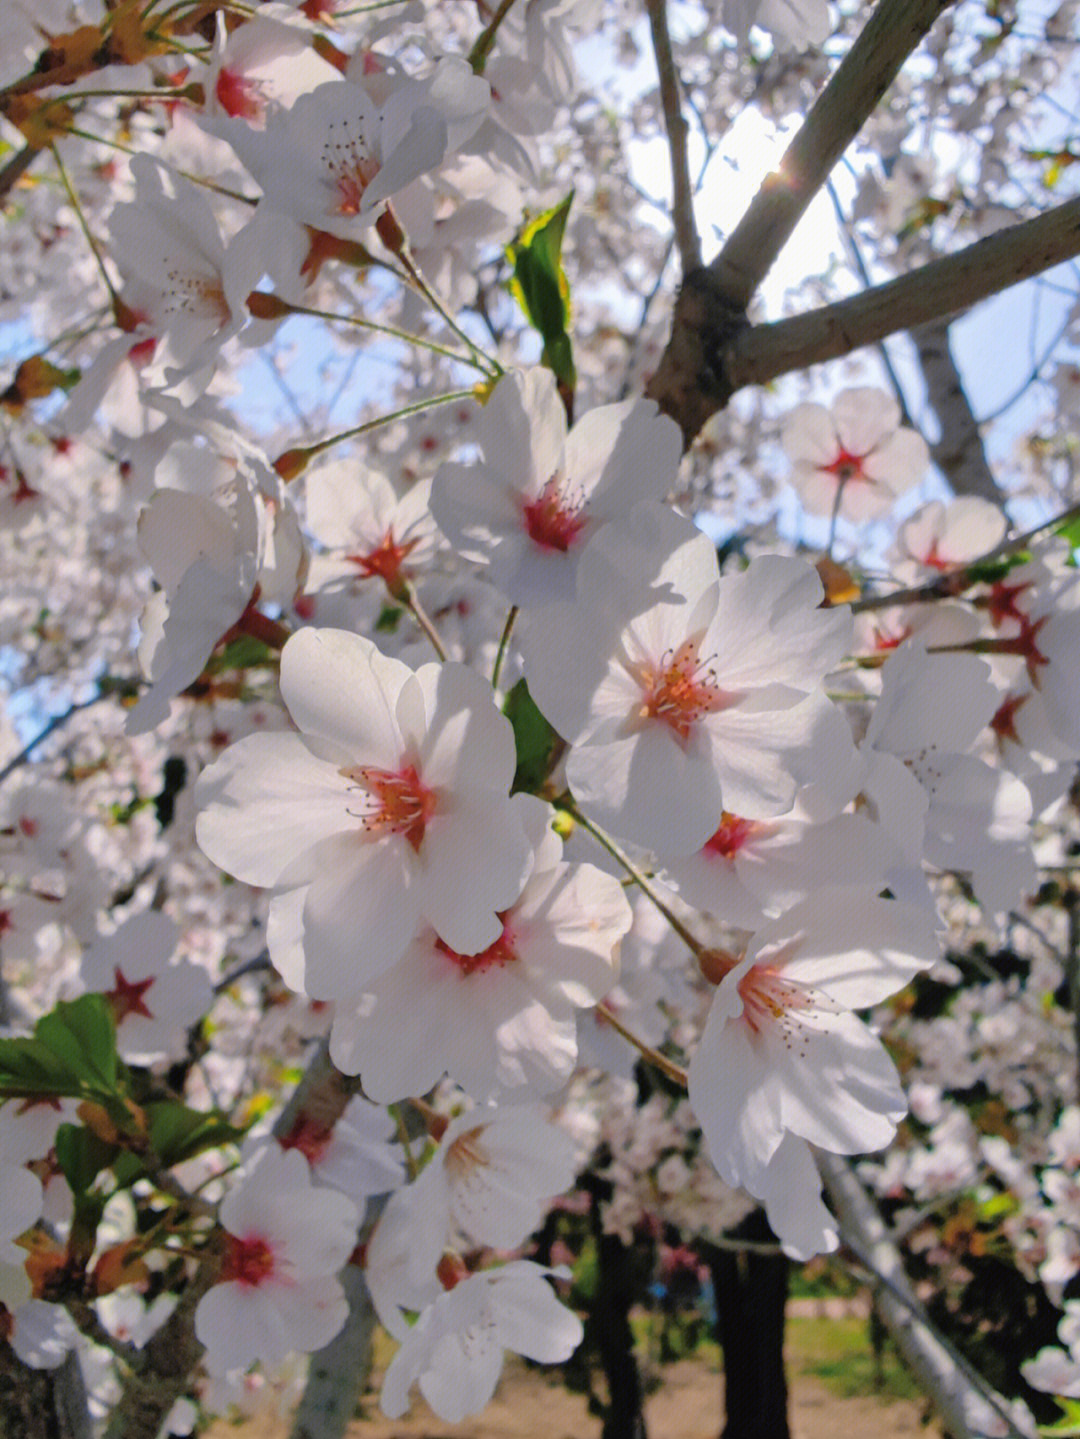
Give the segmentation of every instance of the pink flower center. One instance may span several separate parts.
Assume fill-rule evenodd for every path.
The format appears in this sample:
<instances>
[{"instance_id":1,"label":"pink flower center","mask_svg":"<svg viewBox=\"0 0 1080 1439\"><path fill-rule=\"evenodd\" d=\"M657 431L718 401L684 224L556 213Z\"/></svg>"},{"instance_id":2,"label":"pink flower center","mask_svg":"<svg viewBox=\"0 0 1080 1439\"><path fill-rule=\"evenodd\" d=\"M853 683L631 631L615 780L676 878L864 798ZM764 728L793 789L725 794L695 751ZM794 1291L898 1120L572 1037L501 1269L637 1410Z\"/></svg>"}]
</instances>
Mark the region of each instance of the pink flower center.
<instances>
[{"instance_id":1,"label":"pink flower center","mask_svg":"<svg viewBox=\"0 0 1080 1439\"><path fill-rule=\"evenodd\" d=\"M719 826L704 848L707 853L731 860L760 828L758 823L724 811Z\"/></svg>"},{"instance_id":2,"label":"pink flower center","mask_svg":"<svg viewBox=\"0 0 1080 1439\"><path fill-rule=\"evenodd\" d=\"M527 531L532 541L542 548L565 553L580 535L587 523L583 496L575 503L573 498L564 491L561 474L557 470L547 481L537 498L524 506L523 511Z\"/></svg>"},{"instance_id":3,"label":"pink flower center","mask_svg":"<svg viewBox=\"0 0 1080 1439\"><path fill-rule=\"evenodd\" d=\"M323 163L337 197L333 206L334 212L343 217L354 217L362 212L364 193L381 168L380 163L370 155L365 145L354 135L348 134L344 126L331 125L323 153Z\"/></svg>"},{"instance_id":4,"label":"pink flower center","mask_svg":"<svg viewBox=\"0 0 1080 1439\"><path fill-rule=\"evenodd\" d=\"M467 976L494 968L502 967L517 960L518 956L514 947L514 937L505 918L502 932L498 939L485 950L473 955L462 955L453 950L440 939L436 940L435 948L442 953L458 968L462 975Z\"/></svg>"},{"instance_id":5,"label":"pink flower center","mask_svg":"<svg viewBox=\"0 0 1080 1439\"><path fill-rule=\"evenodd\" d=\"M834 475L841 486L850 482L858 480L872 483L866 474L863 465L864 456L855 455L841 446L834 460L827 465L820 467L824 472Z\"/></svg>"},{"instance_id":6,"label":"pink flower center","mask_svg":"<svg viewBox=\"0 0 1080 1439\"><path fill-rule=\"evenodd\" d=\"M215 88L216 97L224 110L231 116L252 120L261 118L267 105L259 82L235 70L223 68L218 77Z\"/></svg>"},{"instance_id":7,"label":"pink flower center","mask_svg":"<svg viewBox=\"0 0 1080 1439\"><path fill-rule=\"evenodd\" d=\"M308 1115L301 1113L287 1133L278 1141L283 1149L298 1149L311 1164L317 1163L325 1153L333 1137L333 1126L329 1126Z\"/></svg>"},{"instance_id":8,"label":"pink flower center","mask_svg":"<svg viewBox=\"0 0 1080 1439\"><path fill-rule=\"evenodd\" d=\"M365 554L356 553L346 556L347 561L357 567L365 578L377 576L383 579L389 592L396 596L402 595L404 584L402 569L405 561L418 542L414 540L400 542L396 540L392 530L387 530L379 543Z\"/></svg>"},{"instance_id":9,"label":"pink flower center","mask_svg":"<svg viewBox=\"0 0 1080 1439\"><path fill-rule=\"evenodd\" d=\"M798 1012L810 1008L814 1002L806 989L791 982L769 963L752 966L738 982L737 988L743 1003L742 1020L756 1036L770 1026L780 1026L785 1047L805 1058L805 1037Z\"/></svg>"},{"instance_id":10,"label":"pink flower center","mask_svg":"<svg viewBox=\"0 0 1080 1439\"><path fill-rule=\"evenodd\" d=\"M153 975L141 981L129 981L118 966L114 966L114 988L104 994L113 1011L116 1024L119 1025L124 1019L133 1014L152 1019L154 1015L145 1002L144 997L155 981Z\"/></svg>"},{"instance_id":11,"label":"pink flower center","mask_svg":"<svg viewBox=\"0 0 1080 1439\"><path fill-rule=\"evenodd\" d=\"M415 766L408 764L395 773L372 766L357 766L340 770L344 777L369 797L372 805L359 817L365 832L373 838L380 839L390 834L402 834L413 848L418 851L423 840L427 823L437 809L437 794L422 784Z\"/></svg>"},{"instance_id":12,"label":"pink flower center","mask_svg":"<svg viewBox=\"0 0 1080 1439\"><path fill-rule=\"evenodd\" d=\"M273 1274L275 1266L274 1250L265 1239L256 1235L240 1237L225 1233L225 1255L221 1273L222 1282L234 1281L250 1287L257 1287Z\"/></svg>"},{"instance_id":13,"label":"pink flower center","mask_svg":"<svg viewBox=\"0 0 1080 1439\"><path fill-rule=\"evenodd\" d=\"M490 1164L490 1155L482 1143L482 1139L486 1126L477 1126L458 1136L449 1147L445 1161L445 1167L452 1176L460 1180L464 1179L475 1169L485 1167Z\"/></svg>"},{"instance_id":14,"label":"pink flower center","mask_svg":"<svg viewBox=\"0 0 1080 1439\"><path fill-rule=\"evenodd\" d=\"M715 671L699 657L699 640L687 639L671 654L671 658L656 668L648 668L640 679L643 691L642 718L658 719L665 724L684 742L688 739L695 724L705 715L719 712L737 703L739 696L722 690L717 682Z\"/></svg>"}]
</instances>

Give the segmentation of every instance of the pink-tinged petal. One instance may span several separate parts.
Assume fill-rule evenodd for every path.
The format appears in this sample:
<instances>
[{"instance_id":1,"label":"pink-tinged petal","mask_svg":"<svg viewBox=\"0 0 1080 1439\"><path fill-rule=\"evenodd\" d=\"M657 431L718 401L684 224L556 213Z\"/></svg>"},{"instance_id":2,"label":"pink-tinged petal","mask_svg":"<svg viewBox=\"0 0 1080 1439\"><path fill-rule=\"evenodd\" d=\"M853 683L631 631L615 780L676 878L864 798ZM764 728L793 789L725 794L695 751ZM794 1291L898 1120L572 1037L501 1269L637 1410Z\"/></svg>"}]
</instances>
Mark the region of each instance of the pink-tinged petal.
<instances>
[{"instance_id":1,"label":"pink-tinged petal","mask_svg":"<svg viewBox=\"0 0 1080 1439\"><path fill-rule=\"evenodd\" d=\"M755 711L750 705L739 706L723 712L708 729L708 736L723 798L723 808L746 819L767 819L786 813L792 806L797 786L791 763L808 745L812 732L812 721L816 708L812 699L786 709Z\"/></svg>"},{"instance_id":2,"label":"pink-tinged petal","mask_svg":"<svg viewBox=\"0 0 1080 1439\"><path fill-rule=\"evenodd\" d=\"M480 414L478 427L485 463L502 474L515 493L530 499L536 498L560 464L566 435L566 413L558 394L554 377L547 369L536 367L504 376L496 385Z\"/></svg>"},{"instance_id":3,"label":"pink-tinged petal","mask_svg":"<svg viewBox=\"0 0 1080 1439\"><path fill-rule=\"evenodd\" d=\"M840 444L848 454L859 457L865 456L896 430L900 423L900 409L894 397L875 387L853 387L840 392L831 404L832 414Z\"/></svg>"},{"instance_id":4,"label":"pink-tinged petal","mask_svg":"<svg viewBox=\"0 0 1080 1439\"><path fill-rule=\"evenodd\" d=\"M901 428L887 438L865 458L863 468L869 478L887 487L892 493L897 495L917 485L924 479L930 463L930 454L926 442L918 432L907 428Z\"/></svg>"},{"instance_id":5,"label":"pink-tinged petal","mask_svg":"<svg viewBox=\"0 0 1080 1439\"><path fill-rule=\"evenodd\" d=\"M304 929L303 914L308 885L304 885L297 888L273 894L270 899L267 922L267 946L272 963L288 987L295 993L305 994L305 982L306 964L303 946Z\"/></svg>"},{"instance_id":6,"label":"pink-tinged petal","mask_svg":"<svg viewBox=\"0 0 1080 1439\"><path fill-rule=\"evenodd\" d=\"M454 548L466 559L475 563L488 564L492 558L492 552L506 543L508 536L519 530L524 534L524 520L520 493L508 480L500 469L489 463L465 464L446 462L439 466L432 483L431 511L436 523Z\"/></svg>"},{"instance_id":7,"label":"pink-tinged petal","mask_svg":"<svg viewBox=\"0 0 1080 1439\"><path fill-rule=\"evenodd\" d=\"M784 1138L763 1174L755 1179L752 1192L764 1202L770 1225L782 1243L785 1253L796 1260L805 1261L817 1254L834 1251L839 1243L836 1221L822 1201L820 1175L807 1142L789 1132Z\"/></svg>"},{"instance_id":8,"label":"pink-tinged petal","mask_svg":"<svg viewBox=\"0 0 1080 1439\"><path fill-rule=\"evenodd\" d=\"M196 821L196 839L211 861L248 884L273 886L289 868L303 870L305 855L329 835L356 831L359 822L348 813L347 783L335 766L313 756L299 736L286 733L250 735L231 747L201 775L196 787L195 802L201 811ZM300 873L291 881L295 886L314 876Z\"/></svg>"},{"instance_id":9,"label":"pink-tinged petal","mask_svg":"<svg viewBox=\"0 0 1080 1439\"><path fill-rule=\"evenodd\" d=\"M778 1025L767 1026L763 1032L766 1060L777 1072L788 1071L781 1081L780 1125L819 1147L838 1153L871 1153L886 1146L894 1137L896 1126L908 1109L896 1069L882 1044L852 1012L831 1013L818 1009L807 1012L800 1023L796 1014L798 1056L794 1056Z\"/></svg>"},{"instance_id":10,"label":"pink-tinged petal","mask_svg":"<svg viewBox=\"0 0 1080 1439\"><path fill-rule=\"evenodd\" d=\"M294 1348L281 1313L266 1285L256 1286L229 1281L211 1288L198 1303L194 1318L195 1335L206 1349L205 1363L211 1372L221 1374L238 1369L246 1369L257 1359L269 1367L281 1363Z\"/></svg>"},{"instance_id":11,"label":"pink-tinged petal","mask_svg":"<svg viewBox=\"0 0 1080 1439\"><path fill-rule=\"evenodd\" d=\"M342 1286L334 1276L325 1275L311 1276L296 1284L274 1286L273 1295L286 1333L289 1337L291 1350L310 1353L322 1348L340 1331L349 1313L349 1306Z\"/></svg>"},{"instance_id":12,"label":"pink-tinged petal","mask_svg":"<svg viewBox=\"0 0 1080 1439\"><path fill-rule=\"evenodd\" d=\"M673 856L692 853L703 845L714 830L716 814L724 807L718 775L705 746L697 743L684 747L663 721L655 720L630 737L599 745L583 745L572 750L567 764L567 779L578 803L597 821L623 839Z\"/></svg>"},{"instance_id":13,"label":"pink-tinged petal","mask_svg":"<svg viewBox=\"0 0 1080 1439\"><path fill-rule=\"evenodd\" d=\"M447 149L447 128L445 119L432 106L421 106L412 113L409 129L389 153L384 156L382 165L363 195L363 210L375 207L392 198L394 194L441 163Z\"/></svg>"},{"instance_id":14,"label":"pink-tinged petal","mask_svg":"<svg viewBox=\"0 0 1080 1439\"><path fill-rule=\"evenodd\" d=\"M399 661L383 656L374 643L351 632L332 629L304 629L293 635L282 649L280 691L293 719L313 749L338 765L366 764L393 771L400 762L400 738L393 713L398 694L412 672Z\"/></svg>"},{"instance_id":15,"label":"pink-tinged petal","mask_svg":"<svg viewBox=\"0 0 1080 1439\"><path fill-rule=\"evenodd\" d=\"M435 949L429 931L411 945L399 962L379 977L357 1001L337 1006L330 1041L330 1054L335 1065L347 1074L361 1074L366 1094L377 1104L393 1103L414 1092L424 1092L441 1078L446 1069L445 1052L448 1015L454 1014L452 997L459 977Z\"/></svg>"},{"instance_id":16,"label":"pink-tinged petal","mask_svg":"<svg viewBox=\"0 0 1080 1439\"><path fill-rule=\"evenodd\" d=\"M681 431L670 418L661 415L653 401L637 400L599 407L581 416L568 434L564 454L564 470L575 492L585 496L600 519L623 519L634 505L643 500L662 501L675 486L682 453Z\"/></svg>"},{"instance_id":17,"label":"pink-tinged petal","mask_svg":"<svg viewBox=\"0 0 1080 1439\"><path fill-rule=\"evenodd\" d=\"M721 577L715 617L702 650L713 656L720 687L738 692L776 682L806 691L818 687L822 676L842 658L851 644L852 619L846 608L820 609L824 589L814 568L799 559L770 555L756 558L746 570Z\"/></svg>"},{"instance_id":18,"label":"pink-tinged petal","mask_svg":"<svg viewBox=\"0 0 1080 1439\"><path fill-rule=\"evenodd\" d=\"M538 1363L557 1363L566 1360L582 1340L583 1327L577 1315L560 1303L544 1277L535 1270L520 1270L515 1266L506 1266L514 1272L498 1271L491 1280L493 1290L491 1302L497 1314L499 1340L506 1348Z\"/></svg>"},{"instance_id":19,"label":"pink-tinged petal","mask_svg":"<svg viewBox=\"0 0 1080 1439\"><path fill-rule=\"evenodd\" d=\"M331 1000L357 993L398 960L414 936L420 920L410 846L400 836L370 844L348 837L331 840L317 851L322 867L307 889L303 913L306 992L314 999Z\"/></svg>"},{"instance_id":20,"label":"pink-tinged petal","mask_svg":"<svg viewBox=\"0 0 1080 1439\"><path fill-rule=\"evenodd\" d=\"M738 1018L727 1018L731 998L738 1002L737 992L725 983L714 999L699 1046L692 1057L688 1071L688 1100L701 1126L713 1162L724 1181L736 1185L768 1164L783 1139L782 1105L783 1097L780 1076L763 1058L746 1025Z\"/></svg>"},{"instance_id":21,"label":"pink-tinged petal","mask_svg":"<svg viewBox=\"0 0 1080 1439\"><path fill-rule=\"evenodd\" d=\"M474 954L495 942L503 927L495 912L509 909L520 894L532 864L532 850L524 834L515 809L507 800L491 800L472 795L457 799L450 814L436 814L427 827L416 881L419 910L449 947L462 954Z\"/></svg>"},{"instance_id":22,"label":"pink-tinged petal","mask_svg":"<svg viewBox=\"0 0 1080 1439\"><path fill-rule=\"evenodd\" d=\"M508 796L517 763L512 725L496 706L490 685L469 666L453 663L425 666L416 675L417 684L424 692L428 724L419 747L420 769L425 785L470 792L484 791L504 799Z\"/></svg>"},{"instance_id":23,"label":"pink-tinged petal","mask_svg":"<svg viewBox=\"0 0 1080 1439\"><path fill-rule=\"evenodd\" d=\"M830 465L837 457L839 448L835 425L828 410L823 405L807 402L797 406L786 416L781 432L781 443L788 457L794 462L802 462L815 467Z\"/></svg>"}]
</instances>

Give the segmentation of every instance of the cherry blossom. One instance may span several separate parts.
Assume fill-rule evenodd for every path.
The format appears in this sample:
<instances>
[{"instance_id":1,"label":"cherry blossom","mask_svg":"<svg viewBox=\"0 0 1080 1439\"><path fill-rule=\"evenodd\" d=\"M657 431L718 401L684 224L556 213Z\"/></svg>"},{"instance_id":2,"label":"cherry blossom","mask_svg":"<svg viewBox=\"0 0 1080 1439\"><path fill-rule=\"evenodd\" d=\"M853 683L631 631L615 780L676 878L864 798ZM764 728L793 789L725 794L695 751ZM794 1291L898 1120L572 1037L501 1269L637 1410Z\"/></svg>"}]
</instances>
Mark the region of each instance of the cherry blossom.
<instances>
[{"instance_id":1,"label":"cherry blossom","mask_svg":"<svg viewBox=\"0 0 1080 1439\"><path fill-rule=\"evenodd\" d=\"M576 1011L599 1001L616 980L618 943L632 923L629 905L618 881L589 864L567 864L561 860L561 843L549 826L549 808L533 797L520 795L513 804L534 849L533 869L518 898L499 913L500 931L492 944L474 954L456 951L433 930L422 931L394 966L336 1009L330 1043L331 1057L345 1073L360 1073L368 1095L387 1103L430 1088L446 1071L476 1100L526 1085L540 1093L551 1093L568 1080L576 1061Z\"/></svg>"},{"instance_id":2,"label":"cherry blossom","mask_svg":"<svg viewBox=\"0 0 1080 1439\"><path fill-rule=\"evenodd\" d=\"M80 968L80 980L85 989L104 994L114 1015L118 1053L130 1063L145 1064L182 1057L186 1050L188 1032L209 1009L215 995L207 972L189 960L173 958L179 936L175 923L156 911L147 911L129 919L111 934L100 937L83 956Z\"/></svg>"},{"instance_id":3,"label":"cherry blossom","mask_svg":"<svg viewBox=\"0 0 1080 1439\"><path fill-rule=\"evenodd\" d=\"M431 499L433 517L452 544L466 558L489 569L491 580L515 605L530 606L573 596L578 557L599 526L625 514L640 500L661 499L674 485L682 447L678 428L649 401L626 402L589 411L567 433L566 414L551 370L536 369L504 376L495 387L480 416L477 438L485 458L482 464L443 463L434 477Z\"/></svg>"},{"instance_id":4,"label":"cherry blossom","mask_svg":"<svg viewBox=\"0 0 1080 1439\"><path fill-rule=\"evenodd\" d=\"M922 481L929 463L929 450L919 433L901 426L898 402L884 392L867 386L843 390L828 409L818 403L802 403L786 416L780 437L793 466L791 480L808 512L829 515L835 511L851 521L869 520L889 510L897 496Z\"/></svg>"},{"instance_id":5,"label":"cherry blossom","mask_svg":"<svg viewBox=\"0 0 1080 1439\"><path fill-rule=\"evenodd\" d=\"M537 705L572 748L566 767L570 787L585 809L619 836L671 856L693 853L708 840L723 809L754 819L783 813L794 801L797 769L832 714L818 685L849 643L850 618L845 611L822 612L820 580L806 565L783 556L762 556L743 573L718 576L715 551L706 537L671 511L644 504L626 524L601 530L582 559L576 601L546 607L534 615L523 642L526 674ZM567 635L574 636L574 665L566 664Z\"/></svg>"},{"instance_id":6,"label":"cherry blossom","mask_svg":"<svg viewBox=\"0 0 1080 1439\"><path fill-rule=\"evenodd\" d=\"M787 1181L810 1171L790 1146L779 1171L769 1171L786 1134L838 1153L857 1153L883 1148L907 1108L894 1066L880 1042L852 1011L881 1002L936 959L938 947L933 923L920 908L856 892L821 889L757 931L743 959L722 973L700 1043L689 1066L689 1097L721 1178L763 1198L793 1205Z\"/></svg>"},{"instance_id":7,"label":"cherry blossom","mask_svg":"<svg viewBox=\"0 0 1080 1439\"><path fill-rule=\"evenodd\" d=\"M354 1247L359 1219L355 1205L344 1195L312 1185L308 1164L300 1152L269 1146L250 1165L221 1203L219 1218L225 1237L219 1281L200 1299L195 1314L195 1334L206 1349L205 1365L215 1374L245 1368L257 1360L270 1365L280 1363L291 1351L310 1352L328 1343L344 1322L349 1308L337 1275Z\"/></svg>"},{"instance_id":8,"label":"cherry blossom","mask_svg":"<svg viewBox=\"0 0 1080 1439\"><path fill-rule=\"evenodd\" d=\"M415 1382L426 1400L439 1417L453 1424L484 1408L492 1396L502 1369L504 1350L509 1349L539 1363L557 1363L567 1359L580 1342L583 1332L579 1318L557 1301L546 1279L559 1273L527 1261L519 1261L466 1277L424 1310L405 1338L387 1370L380 1401L384 1414L393 1419L407 1412L409 1391Z\"/></svg>"},{"instance_id":9,"label":"cherry blossom","mask_svg":"<svg viewBox=\"0 0 1080 1439\"><path fill-rule=\"evenodd\" d=\"M424 922L455 953L472 956L497 943L504 929L499 914L515 902L531 863L531 851L508 793L515 766L513 734L481 678L460 664L426 665L415 671L382 655L372 642L340 630L306 630L291 637L281 653L281 690L299 734L256 734L241 740L203 773L197 789L199 844L213 860L246 882L274 888L268 935L270 954L290 985L317 999L350 999L398 960Z\"/></svg>"}]
</instances>

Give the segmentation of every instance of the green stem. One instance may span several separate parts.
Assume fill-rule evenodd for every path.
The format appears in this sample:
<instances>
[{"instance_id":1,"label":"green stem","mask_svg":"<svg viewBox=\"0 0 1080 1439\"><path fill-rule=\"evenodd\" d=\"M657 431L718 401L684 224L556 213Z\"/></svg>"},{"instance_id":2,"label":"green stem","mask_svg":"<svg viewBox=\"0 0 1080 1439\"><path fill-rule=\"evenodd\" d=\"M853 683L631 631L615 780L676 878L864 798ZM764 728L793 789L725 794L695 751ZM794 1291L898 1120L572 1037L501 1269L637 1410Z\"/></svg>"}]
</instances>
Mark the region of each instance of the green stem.
<instances>
[{"instance_id":1,"label":"green stem","mask_svg":"<svg viewBox=\"0 0 1080 1439\"><path fill-rule=\"evenodd\" d=\"M287 481L300 475L313 458L336 445L370 432L384 425L441 405L475 397L473 389L462 389L419 401L334 435L307 447L298 447L283 453L275 462L275 470Z\"/></svg>"},{"instance_id":2,"label":"green stem","mask_svg":"<svg viewBox=\"0 0 1080 1439\"><path fill-rule=\"evenodd\" d=\"M492 672L491 684L493 689L497 688L507 648L519 610L515 604L510 609L499 642Z\"/></svg>"},{"instance_id":3,"label":"green stem","mask_svg":"<svg viewBox=\"0 0 1080 1439\"><path fill-rule=\"evenodd\" d=\"M646 1061L659 1069L683 1089L687 1088L687 1074L685 1070L653 1047L649 1045L621 1022L605 1003L601 1002L595 1005L595 1012L607 1023L636 1048Z\"/></svg>"},{"instance_id":4,"label":"green stem","mask_svg":"<svg viewBox=\"0 0 1080 1439\"><path fill-rule=\"evenodd\" d=\"M388 325L364 319L357 316L341 315L311 307L283 301L283 305L292 313L301 314L331 322L342 323L388 336L443 356L461 364L468 365L486 375L490 374L489 366L475 357L475 353L466 355L419 335Z\"/></svg>"},{"instance_id":5,"label":"green stem","mask_svg":"<svg viewBox=\"0 0 1080 1439\"><path fill-rule=\"evenodd\" d=\"M441 661L447 661L448 652L436 628L423 607L411 582L406 581L404 586L406 605L419 626L431 643Z\"/></svg>"},{"instance_id":6,"label":"green stem","mask_svg":"<svg viewBox=\"0 0 1080 1439\"><path fill-rule=\"evenodd\" d=\"M470 51L467 58L475 73L479 75L483 73L487 59L493 46L500 25L514 3L514 0L501 0L491 20L482 32Z\"/></svg>"},{"instance_id":7,"label":"green stem","mask_svg":"<svg viewBox=\"0 0 1080 1439\"><path fill-rule=\"evenodd\" d=\"M99 270L114 307L118 304L119 297L106 268L102 254L93 236L73 186L60 156L57 144L53 142L50 146L62 183L78 219L79 224Z\"/></svg>"},{"instance_id":8,"label":"green stem","mask_svg":"<svg viewBox=\"0 0 1080 1439\"><path fill-rule=\"evenodd\" d=\"M624 869L633 881L662 915L673 930L699 960L708 954L708 947L702 944L664 901L648 879L614 840L602 829L584 815L572 801L560 801L560 806L596 840Z\"/></svg>"}]
</instances>

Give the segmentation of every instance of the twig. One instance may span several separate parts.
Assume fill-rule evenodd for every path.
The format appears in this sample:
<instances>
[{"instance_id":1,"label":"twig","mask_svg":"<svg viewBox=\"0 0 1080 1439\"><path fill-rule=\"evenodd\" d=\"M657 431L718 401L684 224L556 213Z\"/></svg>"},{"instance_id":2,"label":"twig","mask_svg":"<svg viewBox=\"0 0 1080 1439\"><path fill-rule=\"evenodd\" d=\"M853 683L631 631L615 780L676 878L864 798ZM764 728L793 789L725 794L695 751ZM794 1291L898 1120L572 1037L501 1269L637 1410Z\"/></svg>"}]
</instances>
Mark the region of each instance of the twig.
<instances>
[{"instance_id":1,"label":"twig","mask_svg":"<svg viewBox=\"0 0 1080 1439\"><path fill-rule=\"evenodd\" d=\"M658 74L661 100L670 151L673 195L671 216L684 275L702 265L701 244L693 209L693 191L690 178L687 150L688 125L682 109L679 80L673 57L667 21L666 0L645 0Z\"/></svg>"},{"instance_id":2,"label":"twig","mask_svg":"<svg viewBox=\"0 0 1080 1439\"><path fill-rule=\"evenodd\" d=\"M841 1227L845 1244L877 1281L879 1287L876 1299L878 1310L897 1347L915 1375L920 1387L940 1413L945 1430L956 1439L981 1439L990 1435L1008 1435L1012 1439L1037 1439L1035 1423L1019 1425L1007 1403L972 1366L963 1354L934 1327L907 1280L899 1251L891 1239L878 1212L850 1164L841 1156L820 1152L815 1156Z\"/></svg>"},{"instance_id":3,"label":"twig","mask_svg":"<svg viewBox=\"0 0 1080 1439\"><path fill-rule=\"evenodd\" d=\"M860 294L791 319L744 329L731 342L724 367L730 392L749 384L764 384L784 374L845 355L888 336L967 309L982 300L1080 254L1080 198L1075 198L1042 215L998 232L954 253Z\"/></svg>"},{"instance_id":4,"label":"twig","mask_svg":"<svg viewBox=\"0 0 1080 1439\"><path fill-rule=\"evenodd\" d=\"M1030 541L1049 529L1053 529L1080 517L1080 502L1019 535L1004 541L984 555L964 565L944 571L922 585L896 590L884 595L871 595L848 603L852 613L872 611L899 605L934 601L958 595L978 579L980 570L989 563L1026 549Z\"/></svg>"},{"instance_id":5,"label":"twig","mask_svg":"<svg viewBox=\"0 0 1080 1439\"><path fill-rule=\"evenodd\" d=\"M951 0L882 0L823 90L781 160L778 169L767 177L749 208L709 268L726 299L744 310L801 218L833 168L875 108L910 54L914 51Z\"/></svg>"},{"instance_id":6,"label":"twig","mask_svg":"<svg viewBox=\"0 0 1080 1439\"><path fill-rule=\"evenodd\" d=\"M482 74L499 28L502 22L516 0L501 0L492 18L470 50L467 59L476 74Z\"/></svg>"},{"instance_id":7,"label":"twig","mask_svg":"<svg viewBox=\"0 0 1080 1439\"><path fill-rule=\"evenodd\" d=\"M64 727L76 714L97 704L109 696L107 692L102 692L84 701L73 703L67 710L56 716L17 754L0 770L0 786L27 761L33 753L44 741Z\"/></svg>"},{"instance_id":8,"label":"twig","mask_svg":"<svg viewBox=\"0 0 1080 1439\"><path fill-rule=\"evenodd\" d=\"M612 1010L602 1001L594 1006L595 1013L613 1028L635 1048L647 1062L662 1071L665 1075L682 1088L687 1089L687 1071L642 1039L620 1021Z\"/></svg>"}]
</instances>

